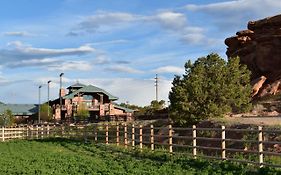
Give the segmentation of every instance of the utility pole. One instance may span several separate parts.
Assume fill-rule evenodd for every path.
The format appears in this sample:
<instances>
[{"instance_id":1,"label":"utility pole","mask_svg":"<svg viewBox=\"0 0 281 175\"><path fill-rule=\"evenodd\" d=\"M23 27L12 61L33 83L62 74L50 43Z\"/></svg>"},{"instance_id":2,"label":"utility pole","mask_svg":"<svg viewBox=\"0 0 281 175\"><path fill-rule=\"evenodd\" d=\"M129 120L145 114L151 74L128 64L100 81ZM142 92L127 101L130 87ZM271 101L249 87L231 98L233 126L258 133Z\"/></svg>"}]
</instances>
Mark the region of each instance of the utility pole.
<instances>
[{"instance_id":1,"label":"utility pole","mask_svg":"<svg viewBox=\"0 0 281 175\"><path fill-rule=\"evenodd\" d=\"M158 85L159 81L158 74L156 74L155 81L155 88L156 98L157 103L158 101Z\"/></svg>"},{"instance_id":2,"label":"utility pole","mask_svg":"<svg viewBox=\"0 0 281 175\"><path fill-rule=\"evenodd\" d=\"M50 104L49 103L50 99L49 95L50 97L50 86L51 80L50 80L46 83L48 83L48 119L49 117L50 112L49 109Z\"/></svg>"},{"instance_id":3,"label":"utility pole","mask_svg":"<svg viewBox=\"0 0 281 175\"><path fill-rule=\"evenodd\" d=\"M41 89L42 85L40 85L39 88L39 97L38 110L38 123L40 124L41 113L40 109L41 103Z\"/></svg>"},{"instance_id":4,"label":"utility pole","mask_svg":"<svg viewBox=\"0 0 281 175\"><path fill-rule=\"evenodd\" d=\"M60 104L60 116L62 120L62 94L61 96L62 92L62 76L65 74L63 73L62 73L58 76L60 76L60 88L59 92Z\"/></svg>"}]
</instances>

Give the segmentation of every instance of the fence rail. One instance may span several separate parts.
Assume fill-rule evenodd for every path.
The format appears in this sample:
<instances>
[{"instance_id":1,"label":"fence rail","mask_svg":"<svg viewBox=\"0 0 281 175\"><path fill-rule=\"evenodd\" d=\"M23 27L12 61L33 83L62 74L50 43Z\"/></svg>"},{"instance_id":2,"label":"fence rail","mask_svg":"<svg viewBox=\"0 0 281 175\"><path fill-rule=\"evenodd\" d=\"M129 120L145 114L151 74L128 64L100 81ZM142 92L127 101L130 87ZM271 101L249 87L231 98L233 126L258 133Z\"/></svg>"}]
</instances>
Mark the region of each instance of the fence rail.
<instances>
[{"instance_id":1,"label":"fence rail","mask_svg":"<svg viewBox=\"0 0 281 175\"><path fill-rule=\"evenodd\" d=\"M150 149L153 151L158 147L165 148L170 154L184 154L191 155L195 159L198 157L233 161L235 162L248 163L259 166L260 168L264 166L281 168L281 152L280 130L275 130L263 129L263 127L259 126L255 129L239 129L227 128L223 126L220 128L197 128L194 124L192 128L174 128L170 125L167 127L155 127L152 125L145 127L141 125L127 125L126 123L116 124L115 125L107 123L105 124L99 124L72 126L54 125L38 125L6 128L2 127L0 136L1 141L5 141L15 139L40 139L54 137L77 139L99 143L122 145L126 148L130 147L134 149ZM272 134L278 137L279 135L279 140L270 140L268 135ZM276 157L280 159L278 163L272 163L271 158ZM237 138L232 138L231 136L240 134L241 139ZM241 156L238 158L234 156Z\"/></svg>"}]
</instances>

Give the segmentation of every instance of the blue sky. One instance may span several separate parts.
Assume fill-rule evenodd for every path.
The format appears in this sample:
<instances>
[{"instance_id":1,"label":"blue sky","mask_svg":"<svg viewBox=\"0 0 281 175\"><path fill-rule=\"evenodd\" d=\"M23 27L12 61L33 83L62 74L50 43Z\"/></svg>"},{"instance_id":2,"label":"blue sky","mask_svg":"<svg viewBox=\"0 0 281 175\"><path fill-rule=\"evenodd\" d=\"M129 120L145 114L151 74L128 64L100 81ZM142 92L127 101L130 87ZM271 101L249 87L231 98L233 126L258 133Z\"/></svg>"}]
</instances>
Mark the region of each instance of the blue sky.
<instances>
[{"instance_id":1,"label":"blue sky","mask_svg":"<svg viewBox=\"0 0 281 175\"><path fill-rule=\"evenodd\" d=\"M168 94L171 87L171 82L175 74L180 75L184 73L183 65L189 59L193 60L212 52L218 53L225 58L226 47L223 42L225 38L233 35L239 30L246 29L248 20L255 20L280 13L281 3L276 0L239 0L235 1L207 0L175 0L171 1L155 0L109 0L105 1L91 0L14 0L12 1L0 1L0 83L1 87L0 100L6 103L38 103L38 86L43 84L42 93L42 101L47 99L47 81L52 79L51 88L51 98L53 99L58 96L59 80L59 74L64 71L63 86L66 87L78 81L82 83L98 86L119 97L119 102L127 101L132 104L143 105L149 104L155 97L154 77L157 72L160 78L159 83L160 99L168 100Z\"/></svg>"}]
</instances>

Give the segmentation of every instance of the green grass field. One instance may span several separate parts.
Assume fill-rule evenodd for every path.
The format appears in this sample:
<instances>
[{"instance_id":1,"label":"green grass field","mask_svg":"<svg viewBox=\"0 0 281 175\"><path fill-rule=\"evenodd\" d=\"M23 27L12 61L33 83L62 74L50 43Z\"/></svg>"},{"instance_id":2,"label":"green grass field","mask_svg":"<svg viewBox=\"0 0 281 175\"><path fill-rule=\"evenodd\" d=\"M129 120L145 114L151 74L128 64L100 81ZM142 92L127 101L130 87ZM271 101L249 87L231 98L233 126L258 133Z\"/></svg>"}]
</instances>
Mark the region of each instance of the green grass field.
<instances>
[{"instance_id":1,"label":"green grass field","mask_svg":"<svg viewBox=\"0 0 281 175\"><path fill-rule=\"evenodd\" d=\"M227 162L223 163L218 161L209 162L205 160L194 160L184 156L173 156L160 152L156 152L152 153L148 151L141 152L132 150L127 150L111 146L87 144L81 142L62 139L51 139L49 140L27 141L22 140L0 143L0 174L85 174L118 174L122 175L127 174L147 175L160 174L164 175L181 174L187 175L190 174L254 174L281 174L281 170L271 169L263 169L259 171L254 168L239 164L234 164Z\"/></svg>"}]
</instances>

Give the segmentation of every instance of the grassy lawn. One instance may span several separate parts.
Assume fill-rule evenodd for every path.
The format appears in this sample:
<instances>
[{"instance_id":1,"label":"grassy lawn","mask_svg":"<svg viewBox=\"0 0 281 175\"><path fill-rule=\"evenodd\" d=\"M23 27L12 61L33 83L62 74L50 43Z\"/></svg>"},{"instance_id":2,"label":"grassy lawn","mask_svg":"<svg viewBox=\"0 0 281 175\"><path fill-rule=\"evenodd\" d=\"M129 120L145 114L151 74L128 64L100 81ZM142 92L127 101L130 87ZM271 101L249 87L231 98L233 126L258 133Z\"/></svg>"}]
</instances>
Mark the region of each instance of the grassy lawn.
<instances>
[{"instance_id":1,"label":"grassy lawn","mask_svg":"<svg viewBox=\"0 0 281 175\"><path fill-rule=\"evenodd\" d=\"M151 175L156 174L168 175L177 174L246 174L281 174L281 170L271 169L264 169L258 172L255 168L244 165L218 162L217 161L209 162L205 160L194 160L184 156L173 156L160 152L153 153L146 151L141 152L130 150L126 150L112 146L97 145L91 144L86 144L81 142L62 139L52 139L48 140L28 141L15 141L0 143L0 174L121 174L137 174L142 175L147 174Z\"/></svg>"}]
</instances>

